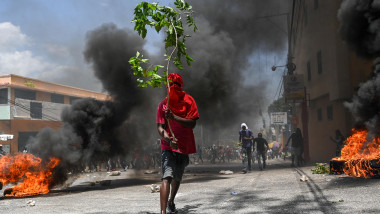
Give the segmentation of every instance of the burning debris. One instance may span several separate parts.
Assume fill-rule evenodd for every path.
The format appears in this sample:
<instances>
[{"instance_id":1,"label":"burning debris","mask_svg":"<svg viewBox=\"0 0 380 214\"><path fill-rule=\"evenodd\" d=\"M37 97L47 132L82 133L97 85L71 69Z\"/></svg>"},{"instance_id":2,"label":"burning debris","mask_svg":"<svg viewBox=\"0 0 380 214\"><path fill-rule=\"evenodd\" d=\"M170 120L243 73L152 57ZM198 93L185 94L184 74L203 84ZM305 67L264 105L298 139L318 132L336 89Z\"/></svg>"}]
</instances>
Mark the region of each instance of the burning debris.
<instances>
[{"instance_id":1,"label":"burning debris","mask_svg":"<svg viewBox=\"0 0 380 214\"><path fill-rule=\"evenodd\" d=\"M0 158L0 186L4 186L11 183L16 185L11 188L4 189L4 196L11 197L20 197L31 196L41 194L45 194L49 192L50 186L53 182L53 171L56 166L60 163L60 160L56 158L52 158L47 161L43 161L39 158L31 154L24 153L13 156L7 155Z\"/></svg>"},{"instance_id":2,"label":"burning debris","mask_svg":"<svg viewBox=\"0 0 380 214\"><path fill-rule=\"evenodd\" d=\"M330 162L330 170L332 174L341 174L343 173L351 176L369 178L375 177L380 179L380 137L374 139L370 142L368 142L367 137L367 131L354 130L354 134L347 139L345 147L341 150L341 157L334 158Z\"/></svg>"}]
</instances>

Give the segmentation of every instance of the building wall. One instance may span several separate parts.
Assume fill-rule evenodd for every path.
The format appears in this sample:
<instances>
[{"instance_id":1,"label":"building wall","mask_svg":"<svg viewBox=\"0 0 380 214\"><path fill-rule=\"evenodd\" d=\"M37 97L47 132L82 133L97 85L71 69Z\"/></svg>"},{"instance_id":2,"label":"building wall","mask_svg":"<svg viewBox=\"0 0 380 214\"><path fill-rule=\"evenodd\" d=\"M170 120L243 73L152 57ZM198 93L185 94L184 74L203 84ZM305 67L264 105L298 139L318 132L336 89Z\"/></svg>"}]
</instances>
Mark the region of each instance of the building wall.
<instances>
[{"instance_id":1,"label":"building wall","mask_svg":"<svg viewBox=\"0 0 380 214\"><path fill-rule=\"evenodd\" d=\"M335 145L330 138L335 136L335 130L340 129L344 135L348 136L353 126L353 117L346 107L344 107L344 102L349 101L355 93L360 83L366 80L372 71L372 62L358 58L345 44L341 39L338 32L339 24L337 16L341 1L318 1L317 8L314 0L302 0L296 1L291 49L294 63L297 65L296 73L303 74L308 97L307 120L310 161L328 161L335 156ZM320 52L321 58L322 72L318 73L318 52ZM327 108L332 108L332 120L327 119ZM321 111L322 119L318 119L318 112ZM311 77L308 81L308 73Z\"/></svg>"},{"instance_id":2,"label":"building wall","mask_svg":"<svg viewBox=\"0 0 380 214\"><path fill-rule=\"evenodd\" d=\"M61 127L62 123L63 122L57 121L50 121L30 120L1 120L0 123L0 130L1 130L6 134L10 134L14 135L13 139L12 140L4 141L0 142L4 145L4 144L8 144L11 145L11 154L16 154L19 150L19 145L18 147L19 139L19 133L22 132L38 132L44 128L49 127L55 130L57 130Z\"/></svg>"},{"instance_id":3,"label":"building wall","mask_svg":"<svg viewBox=\"0 0 380 214\"><path fill-rule=\"evenodd\" d=\"M44 93L39 94L39 98L49 100L49 98L43 95L45 93L53 93L83 98L88 97L93 98L99 100L110 100L111 98L109 95L102 93L92 91L73 87L52 83L47 82L35 79L24 77L12 74L0 76L0 87L2 86L14 88L19 88L31 90L40 91Z\"/></svg>"},{"instance_id":4,"label":"building wall","mask_svg":"<svg viewBox=\"0 0 380 214\"><path fill-rule=\"evenodd\" d=\"M93 98L99 100L112 100L109 95L91 91L42 81L10 74L8 75L0 76L0 88L9 88L9 94L8 99L10 99L9 104L0 104L0 131L6 134L10 134L14 135L13 140L4 141L0 143L7 146L10 145L10 152L13 154L21 150L20 146L25 145L26 142L29 136L33 136L45 127L49 127L57 130L62 126L62 122L60 120L60 116L63 109L70 105L70 100L73 98ZM25 99L21 98L15 98L15 89L30 90L35 92L35 99L31 100L29 97ZM41 106L42 115L41 119L31 117L31 103L34 103L37 107ZM64 95L64 104L51 102L51 94ZM20 132L22 135L20 138Z\"/></svg>"}]
</instances>

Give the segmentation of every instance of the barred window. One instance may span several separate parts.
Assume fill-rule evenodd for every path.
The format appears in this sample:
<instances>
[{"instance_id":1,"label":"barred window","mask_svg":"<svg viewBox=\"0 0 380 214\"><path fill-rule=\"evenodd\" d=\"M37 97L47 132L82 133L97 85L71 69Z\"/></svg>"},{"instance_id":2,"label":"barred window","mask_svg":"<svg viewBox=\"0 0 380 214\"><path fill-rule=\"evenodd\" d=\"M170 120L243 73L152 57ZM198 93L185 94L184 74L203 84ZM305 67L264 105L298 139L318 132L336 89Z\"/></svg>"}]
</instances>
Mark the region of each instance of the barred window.
<instances>
[{"instance_id":1,"label":"barred window","mask_svg":"<svg viewBox=\"0 0 380 214\"><path fill-rule=\"evenodd\" d=\"M42 103L38 102L30 102L30 117L36 119L42 119Z\"/></svg>"}]
</instances>

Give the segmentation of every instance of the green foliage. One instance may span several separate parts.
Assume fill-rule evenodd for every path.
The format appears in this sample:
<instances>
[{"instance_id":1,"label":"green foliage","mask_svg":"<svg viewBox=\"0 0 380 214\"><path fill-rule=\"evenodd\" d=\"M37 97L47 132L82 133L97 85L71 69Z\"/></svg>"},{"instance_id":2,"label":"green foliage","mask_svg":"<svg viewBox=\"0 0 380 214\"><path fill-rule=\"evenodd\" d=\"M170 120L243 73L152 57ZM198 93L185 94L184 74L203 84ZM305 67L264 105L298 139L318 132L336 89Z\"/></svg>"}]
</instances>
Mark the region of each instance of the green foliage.
<instances>
[{"instance_id":1,"label":"green foliage","mask_svg":"<svg viewBox=\"0 0 380 214\"><path fill-rule=\"evenodd\" d=\"M164 68L164 66L158 65L150 66L145 70L141 65L144 63L148 63L148 59L143 59L143 57L138 51L135 57L131 57L129 61L133 70L134 75L138 76L139 87L146 87L149 85L153 87L161 87L162 83L166 83L166 79L168 72L169 63L172 59L173 52L169 54L169 47L177 50L176 55L173 60L173 64L179 69L183 69L182 60L184 57L187 64L190 66L193 60L186 52L186 38L191 36L184 33L184 29L182 20L182 16L186 14L186 20L188 27L192 27L194 32L198 29L194 21L192 8L188 3L183 0L175 0L174 4L175 4L178 11L170 7L158 5L157 3L140 2L134 10L134 18L132 21L135 25L134 30L143 38L145 38L147 33L147 26L154 28L159 33L164 27L166 35L165 41L166 59L168 63L166 71L163 71L163 75L159 75L159 69ZM148 78L151 78L145 81L143 81Z\"/></svg>"},{"instance_id":2,"label":"green foliage","mask_svg":"<svg viewBox=\"0 0 380 214\"><path fill-rule=\"evenodd\" d=\"M288 108L288 106L285 101L285 98L283 97L276 100L271 104L270 104L268 108L268 112L269 114L273 112L287 112Z\"/></svg>"},{"instance_id":3,"label":"green foliage","mask_svg":"<svg viewBox=\"0 0 380 214\"><path fill-rule=\"evenodd\" d=\"M313 174L326 174L330 173L330 171L329 167L326 167L326 163L316 163L316 168L312 169L311 170Z\"/></svg>"}]
</instances>

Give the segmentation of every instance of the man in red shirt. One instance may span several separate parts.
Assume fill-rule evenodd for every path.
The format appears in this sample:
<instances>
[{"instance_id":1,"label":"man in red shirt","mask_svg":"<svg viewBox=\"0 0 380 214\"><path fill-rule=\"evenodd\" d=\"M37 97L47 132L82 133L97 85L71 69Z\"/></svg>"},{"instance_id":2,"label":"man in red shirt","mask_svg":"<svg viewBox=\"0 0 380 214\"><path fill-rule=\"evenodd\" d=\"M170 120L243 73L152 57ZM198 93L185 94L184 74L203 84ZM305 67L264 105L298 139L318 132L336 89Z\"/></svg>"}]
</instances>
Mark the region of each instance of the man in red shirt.
<instances>
[{"instance_id":1,"label":"man in red shirt","mask_svg":"<svg viewBox=\"0 0 380 214\"><path fill-rule=\"evenodd\" d=\"M158 105L156 121L158 131L161 136L162 166L162 181L160 193L160 197L161 213L166 213L166 208L168 208L171 213L176 213L176 210L174 202L175 197L180 185L185 168L189 163L189 154L196 153L195 139L194 138L193 129L196 125L196 121L199 117L197 106L193 98L184 91L182 89L183 84L182 77L176 73L169 74L170 95L169 100L169 105L167 105L168 97L167 97ZM174 132L174 136L172 136L170 129ZM168 124L170 120L170 128Z\"/></svg>"}]
</instances>

